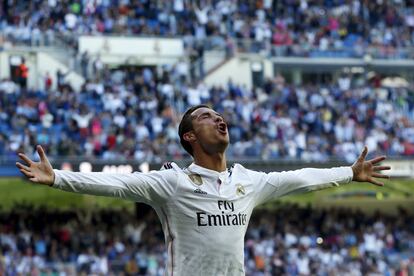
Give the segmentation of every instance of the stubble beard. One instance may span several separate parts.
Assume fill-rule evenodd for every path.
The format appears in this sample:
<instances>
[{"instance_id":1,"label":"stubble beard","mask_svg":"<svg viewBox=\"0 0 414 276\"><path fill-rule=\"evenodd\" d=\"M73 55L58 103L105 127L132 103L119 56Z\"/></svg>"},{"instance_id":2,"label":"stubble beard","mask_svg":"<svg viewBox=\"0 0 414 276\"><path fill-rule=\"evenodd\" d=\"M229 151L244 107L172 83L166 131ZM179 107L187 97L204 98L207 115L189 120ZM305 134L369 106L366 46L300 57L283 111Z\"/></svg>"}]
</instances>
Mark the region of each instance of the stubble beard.
<instances>
[{"instance_id":1,"label":"stubble beard","mask_svg":"<svg viewBox=\"0 0 414 276\"><path fill-rule=\"evenodd\" d=\"M205 152L212 155L215 154L220 153L224 154L229 144L229 141L227 140L222 140L214 144L201 144L202 147Z\"/></svg>"}]
</instances>

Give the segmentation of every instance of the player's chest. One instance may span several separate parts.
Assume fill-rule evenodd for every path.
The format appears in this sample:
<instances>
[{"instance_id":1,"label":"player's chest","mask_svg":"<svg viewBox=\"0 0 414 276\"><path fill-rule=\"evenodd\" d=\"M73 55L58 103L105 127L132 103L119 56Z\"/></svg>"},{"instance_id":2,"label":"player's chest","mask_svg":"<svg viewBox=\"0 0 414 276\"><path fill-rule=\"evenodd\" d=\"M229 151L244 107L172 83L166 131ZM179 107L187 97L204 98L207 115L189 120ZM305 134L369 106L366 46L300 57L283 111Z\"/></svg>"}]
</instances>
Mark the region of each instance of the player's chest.
<instances>
[{"instance_id":1,"label":"player's chest","mask_svg":"<svg viewBox=\"0 0 414 276\"><path fill-rule=\"evenodd\" d=\"M251 181L235 177L229 178L231 177L203 177L197 174L181 175L180 177L178 190L176 194L177 198L176 199L177 203L184 208L204 210L204 211L213 212L217 211L226 213L229 212L234 212L238 210L243 210L250 209L254 203L254 193L253 184Z\"/></svg>"}]
</instances>

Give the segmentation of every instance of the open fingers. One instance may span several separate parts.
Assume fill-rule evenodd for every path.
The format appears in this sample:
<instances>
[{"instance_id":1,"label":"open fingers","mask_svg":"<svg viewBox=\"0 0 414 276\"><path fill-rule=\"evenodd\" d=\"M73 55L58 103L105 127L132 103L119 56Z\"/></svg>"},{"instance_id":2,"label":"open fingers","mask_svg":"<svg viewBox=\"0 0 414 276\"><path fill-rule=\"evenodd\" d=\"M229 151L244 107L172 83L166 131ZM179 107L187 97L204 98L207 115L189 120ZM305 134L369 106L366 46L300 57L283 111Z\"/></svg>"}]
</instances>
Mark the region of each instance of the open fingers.
<instances>
[{"instance_id":1,"label":"open fingers","mask_svg":"<svg viewBox=\"0 0 414 276\"><path fill-rule=\"evenodd\" d=\"M21 173L25 175L26 177L30 179L34 177L34 174L31 172L24 169L19 169Z\"/></svg>"},{"instance_id":2,"label":"open fingers","mask_svg":"<svg viewBox=\"0 0 414 276\"><path fill-rule=\"evenodd\" d=\"M19 158L26 162L29 166L34 163L33 161L24 154L22 153L18 153Z\"/></svg>"},{"instance_id":3,"label":"open fingers","mask_svg":"<svg viewBox=\"0 0 414 276\"><path fill-rule=\"evenodd\" d=\"M374 167L373 168L374 172L375 171L390 170L392 168L389 166L376 166Z\"/></svg>"},{"instance_id":4,"label":"open fingers","mask_svg":"<svg viewBox=\"0 0 414 276\"><path fill-rule=\"evenodd\" d=\"M379 173L372 173L372 176L376 178L381 178L388 179L391 178L387 175L384 175Z\"/></svg>"},{"instance_id":5,"label":"open fingers","mask_svg":"<svg viewBox=\"0 0 414 276\"><path fill-rule=\"evenodd\" d=\"M375 185L380 186L384 186L384 183L375 179L371 178L367 181Z\"/></svg>"},{"instance_id":6,"label":"open fingers","mask_svg":"<svg viewBox=\"0 0 414 276\"><path fill-rule=\"evenodd\" d=\"M39 144L36 148L39 155L41 161L43 162L47 162L47 158L45 153L43 149Z\"/></svg>"},{"instance_id":7,"label":"open fingers","mask_svg":"<svg viewBox=\"0 0 414 276\"><path fill-rule=\"evenodd\" d=\"M30 167L27 166L20 163L21 162L16 162L16 166L20 169L23 169L27 171L30 171Z\"/></svg>"},{"instance_id":8,"label":"open fingers","mask_svg":"<svg viewBox=\"0 0 414 276\"><path fill-rule=\"evenodd\" d=\"M32 181L33 178L35 178L35 174L32 172L31 168L19 162L16 162L16 166L22 174L23 174Z\"/></svg>"},{"instance_id":9,"label":"open fingers","mask_svg":"<svg viewBox=\"0 0 414 276\"><path fill-rule=\"evenodd\" d=\"M364 148L359 157L358 156L358 161L364 162L362 161L364 161L366 157L368 152L368 149L365 145Z\"/></svg>"},{"instance_id":10,"label":"open fingers","mask_svg":"<svg viewBox=\"0 0 414 276\"><path fill-rule=\"evenodd\" d=\"M386 157L384 156L380 156L378 157L377 157L373 159L372 159L368 161L372 164L375 164L380 162L386 159Z\"/></svg>"}]
</instances>

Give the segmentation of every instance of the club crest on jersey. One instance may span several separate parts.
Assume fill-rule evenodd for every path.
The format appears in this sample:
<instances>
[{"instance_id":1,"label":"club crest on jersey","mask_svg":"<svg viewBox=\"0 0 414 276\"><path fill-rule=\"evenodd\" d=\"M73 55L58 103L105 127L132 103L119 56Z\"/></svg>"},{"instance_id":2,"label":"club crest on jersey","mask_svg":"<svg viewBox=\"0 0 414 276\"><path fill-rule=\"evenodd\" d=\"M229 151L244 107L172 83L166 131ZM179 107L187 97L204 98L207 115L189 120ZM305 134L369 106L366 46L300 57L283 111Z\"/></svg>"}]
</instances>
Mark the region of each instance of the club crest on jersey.
<instances>
[{"instance_id":1,"label":"club crest on jersey","mask_svg":"<svg viewBox=\"0 0 414 276\"><path fill-rule=\"evenodd\" d=\"M246 191L245 193L245 189L243 185L239 184L237 184L236 187L236 194L239 196L245 195Z\"/></svg>"},{"instance_id":2,"label":"club crest on jersey","mask_svg":"<svg viewBox=\"0 0 414 276\"><path fill-rule=\"evenodd\" d=\"M188 175L191 181L195 184L199 186L203 184L203 181L201 176L197 174L191 174L189 175Z\"/></svg>"}]
</instances>

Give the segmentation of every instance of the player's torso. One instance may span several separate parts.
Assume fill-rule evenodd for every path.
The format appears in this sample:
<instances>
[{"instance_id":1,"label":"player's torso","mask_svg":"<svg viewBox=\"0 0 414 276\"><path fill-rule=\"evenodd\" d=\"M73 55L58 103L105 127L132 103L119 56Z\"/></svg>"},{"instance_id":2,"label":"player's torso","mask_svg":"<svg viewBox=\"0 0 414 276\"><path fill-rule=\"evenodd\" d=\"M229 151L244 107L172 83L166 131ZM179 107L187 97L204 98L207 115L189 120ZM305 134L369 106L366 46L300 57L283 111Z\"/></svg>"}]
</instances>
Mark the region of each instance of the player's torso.
<instances>
[{"instance_id":1,"label":"player's torso","mask_svg":"<svg viewBox=\"0 0 414 276\"><path fill-rule=\"evenodd\" d=\"M211 272L215 275L236 275L243 274L243 255L244 237L254 205L254 192L252 180L234 170L228 173L210 174L198 171L185 170L178 174L178 186L174 197L168 203L165 211L170 229L174 242L173 249L180 251L176 253L176 262L188 264L181 269L196 269L200 272L192 275L207 275Z\"/></svg>"},{"instance_id":2,"label":"player's torso","mask_svg":"<svg viewBox=\"0 0 414 276\"><path fill-rule=\"evenodd\" d=\"M176 245L183 249L186 249L196 255L204 256L205 262L210 254L214 254L215 258L221 255L225 256L229 254L236 256L239 261L243 262L243 253L244 237L247 227L254 205L254 191L252 181L235 170L224 173L215 173L211 174L204 172L188 170L183 170L178 176L178 185L175 195L168 204L168 211L170 218L171 230L174 234L176 239Z\"/></svg>"},{"instance_id":3,"label":"player's torso","mask_svg":"<svg viewBox=\"0 0 414 276\"><path fill-rule=\"evenodd\" d=\"M214 175L199 173L187 169L179 174L177 191L174 200L174 204L184 216L192 219L196 227L201 229L204 227L208 228L213 227L214 231L223 230L230 228L247 226L248 219L254 206L254 193L253 184L249 178L243 177L235 171Z\"/></svg>"}]
</instances>

